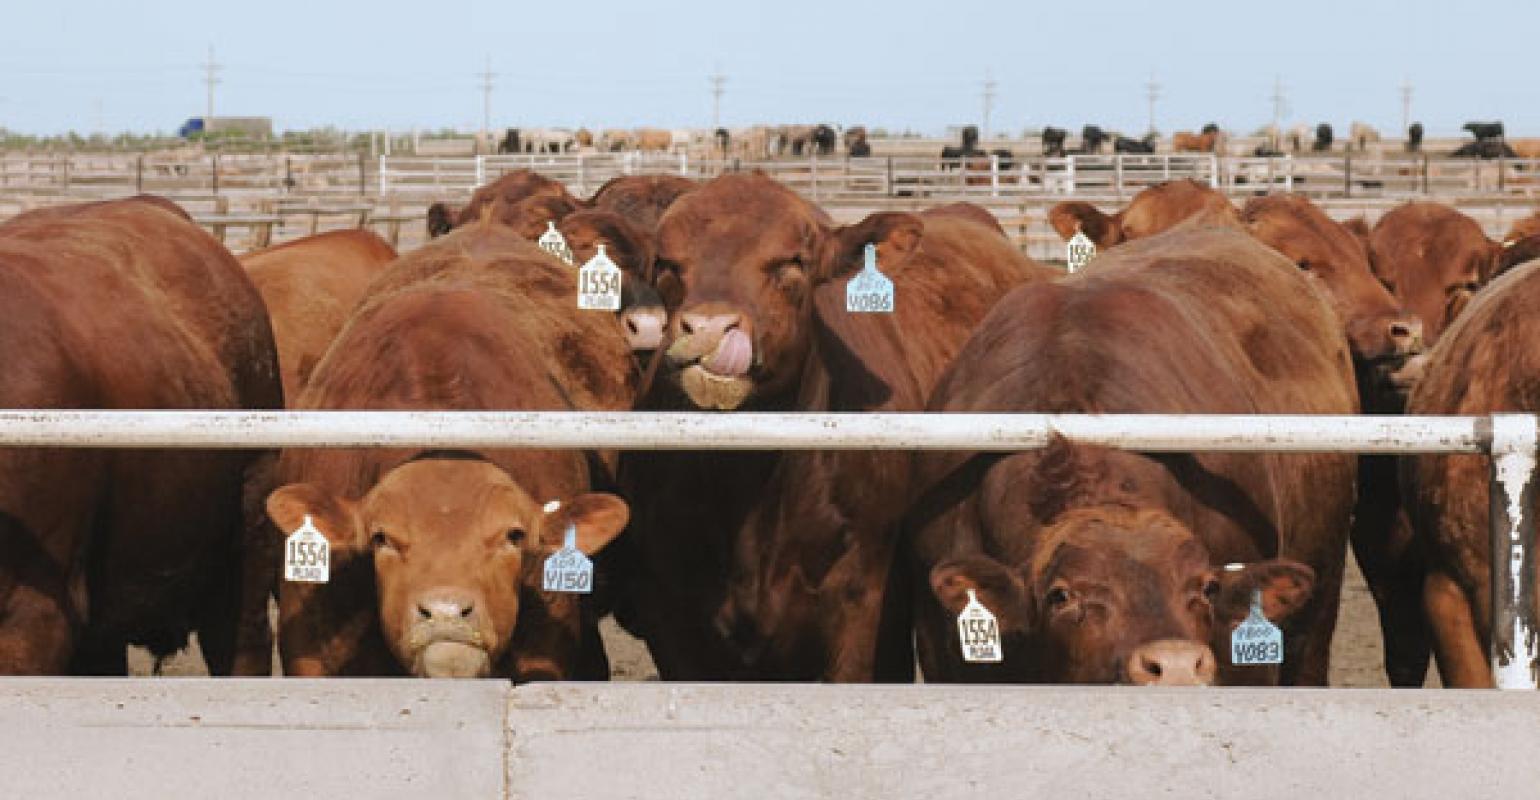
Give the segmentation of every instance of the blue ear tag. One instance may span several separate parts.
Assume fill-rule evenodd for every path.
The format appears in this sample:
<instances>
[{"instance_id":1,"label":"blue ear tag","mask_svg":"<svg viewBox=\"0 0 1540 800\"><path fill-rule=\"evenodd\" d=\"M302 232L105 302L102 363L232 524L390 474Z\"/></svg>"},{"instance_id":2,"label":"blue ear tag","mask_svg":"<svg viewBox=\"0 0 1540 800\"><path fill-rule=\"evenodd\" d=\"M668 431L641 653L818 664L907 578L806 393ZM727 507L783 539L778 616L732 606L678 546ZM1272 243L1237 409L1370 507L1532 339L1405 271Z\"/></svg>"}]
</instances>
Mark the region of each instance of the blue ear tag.
<instances>
[{"instance_id":1,"label":"blue ear tag","mask_svg":"<svg viewBox=\"0 0 1540 800\"><path fill-rule=\"evenodd\" d=\"M876 244L868 243L864 251L864 265L861 271L849 280L846 287L847 313L892 313L894 309L894 286L891 280L878 269Z\"/></svg>"},{"instance_id":2,"label":"blue ear tag","mask_svg":"<svg viewBox=\"0 0 1540 800\"><path fill-rule=\"evenodd\" d=\"M1283 663L1283 637L1280 629L1265 617L1262 610L1261 591L1253 591L1250 611L1247 617L1233 632L1231 638L1231 662L1235 665L1266 665Z\"/></svg>"},{"instance_id":3,"label":"blue ear tag","mask_svg":"<svg viewBox=\"0 0 1540 800\"><path fill-rule=\"evenodd\" d=\"M586 594L591 593L593 584L593 569L591 560L577 548L575 525L569 524L565 533L563 547L547 558L544 565L543 585L544 591L553 592Z\"/></svg>"}]
</instances>

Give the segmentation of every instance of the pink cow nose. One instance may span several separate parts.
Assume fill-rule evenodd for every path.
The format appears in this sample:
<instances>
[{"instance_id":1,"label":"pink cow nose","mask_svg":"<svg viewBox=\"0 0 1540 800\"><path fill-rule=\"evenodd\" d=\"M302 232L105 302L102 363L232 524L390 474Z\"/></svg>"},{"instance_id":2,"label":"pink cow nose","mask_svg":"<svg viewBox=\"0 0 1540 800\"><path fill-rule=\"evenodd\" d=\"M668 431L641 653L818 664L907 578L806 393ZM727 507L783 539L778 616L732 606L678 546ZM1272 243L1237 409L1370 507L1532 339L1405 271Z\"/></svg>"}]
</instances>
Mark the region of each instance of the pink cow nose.
<instances>
[{"instance_id":1,"label":"pink cow nose","mask_svg":"<svg viewBox=\"0 0 1540 800\"><path fill-rule=\"evenodd\" d=\"M742 315L737 313L709 314L686 312L681 314L681 330L686 335L710 335L721 336L734 329L739 327L742 321Z\"/></svg>"},{"instance_id":2,"label":"pink cow nose","mask_svg":"<svg viewBox=\"0 0 1540 800\"><path fill-rule=\"evenodd\" d=\"M466 594L452 591L440 591L424 595L418 599L416 606L419 619L425 622L460 622L471 618L475 611L475 600Z\"/></svg>"},{"instance_id":3,"label":"pink cow nose","mask_svg":"<svg viewBox=\"0 0 1540 800\"><path fill-rule=\"evenodd\" d=\"M622 312L621 319L628 340L633 350L656 350L661 346L666 322L666 313L660 306L630 308Z\"/></svg>"},{"instance_id":4,"label":"pink cow nose","mask_svg":"<svg viewBox=\"0 0 1540 800\"><path fill-rule=\"evenodd\" d=\"M1210 648L1201 643L1178 639L1166 639L1147 643L1135 649L1127 660L1126 669L1130 681L1136 685L1190 686L1211 685L1217 673L1215 659Z\"/></svg>"}]
</instances>

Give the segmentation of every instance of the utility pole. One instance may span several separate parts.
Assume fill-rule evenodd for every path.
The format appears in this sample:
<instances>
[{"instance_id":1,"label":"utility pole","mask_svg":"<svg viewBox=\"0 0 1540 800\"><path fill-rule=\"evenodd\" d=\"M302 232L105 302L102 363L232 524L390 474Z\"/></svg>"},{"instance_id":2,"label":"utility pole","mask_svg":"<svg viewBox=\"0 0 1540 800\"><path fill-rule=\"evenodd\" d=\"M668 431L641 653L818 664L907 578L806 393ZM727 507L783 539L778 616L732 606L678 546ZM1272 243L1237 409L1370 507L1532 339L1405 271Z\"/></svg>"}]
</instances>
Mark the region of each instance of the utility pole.
<instances>
[{"instance_id":1,"label":"utility pole","mask_svg":"<svg viewBox=\"0 0 1540 800\"><path fill-rule=\"evenodd\" d=\"M1149 81L1145 85L1147 95L1149 119L1148 128L1149 135L1155 135L1157 131L1156 124L1156 103L1160 96L1161 85L1156 81L1154 71L1151 70Z\"/></svg>"},{"instance_id":2,"label":"utility pole","mask_svg":"<svg viewBox=\"0 0 1540 800\"><path fill-rule=\"evenodd\" d=\"M481 128L481 140L489 147L491 142L488 138L490 131L490 104L496 75L492 72L491 67L490 54L486 58L486 65L484 71L479 76L481 80L480 87L483 94L483 116Z\"/></svg>"},{"instance_id":3,"label":"utility pole","mask_svg":"<svg viewBox=\"0 0 1540 800\"><path fill-rule=\"evenodd\" d=\"M721 125L720 119L721 101L725 88L726 77L722 72L719 64L709 79L711 86L711 93L713 101L712 122L713 130L719 129Z\"/></svg>"},{"instance_id":4,"label":"utility pole","mask_svg":"<svg viewBox=\"0 0 1540 800\"><path fill-rule=\"evenodd\" d=\"M215 86L222 82L217 76L223 67L215 61L214 49L211 43L208 48L208 58L204 65L206 89L206 100L205 133L211 132L211 128L214 117L214 98Z\"/></svg>"},{"instance_id":5,"label":"utility pole","mask_svg":"<svg viewBox=\"0 0 1540 800\"><path fill-rule=\"evenodd\" d=\"M1413 95L1413 87L1408 77L1403 79L1400 90L1402 109L1402 116L1401 130L1404 136L1409 129L1411 119L1410 113Z\"/></svg>"},{"instance_id":6,"label":"utility pole","mask_svg":"<svg viewBox=\"0 0 1540 800\"><path fill-rule=\"evenodd\" d=\"M981 141L989 139L991 135L991 119L996 93L997 84L992 75L992 69L987 69L985 78L982 84L982 94L983 112Z\"/></svg>"}]
</instances>

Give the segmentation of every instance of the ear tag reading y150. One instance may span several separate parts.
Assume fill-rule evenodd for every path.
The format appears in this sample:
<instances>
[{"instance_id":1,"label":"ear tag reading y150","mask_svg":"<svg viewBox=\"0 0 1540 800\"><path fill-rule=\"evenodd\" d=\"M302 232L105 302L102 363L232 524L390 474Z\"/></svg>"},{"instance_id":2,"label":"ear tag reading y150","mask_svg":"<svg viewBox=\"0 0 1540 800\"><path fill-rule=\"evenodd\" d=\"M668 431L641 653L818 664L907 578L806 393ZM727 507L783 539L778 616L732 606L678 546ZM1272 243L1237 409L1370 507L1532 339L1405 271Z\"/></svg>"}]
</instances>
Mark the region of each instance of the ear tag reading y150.
<instances>
[{"instance_id":1,"label":"ear tag reading y150","mask_svg":"<svg viewBox=\"0 0 1540 800\"><path fill-rule=\"evenodd\" d=\"M537 239L537 245L543 250L561 260L569 266L574 265L574 256L564 237L556 227L554 221L548 221L546 231Z\"/></svg>"},{"instance_id":2,"label":"ear tag reading y150","mask_svg":"<svg viewBox=\"0 0 1540 800\"><path fill-rule=\"evenodd\" d=\"M1075 234L1068 242L1066 251L1067 271L1072 274L1084 269L1096 254L1096 246L1083 231L1077 230Z\"/></svg>"},{"instance_id":3,"label":"ear tag reading y150","mask_svg":"<svg viewBox=\"0 0 1540 800\"><path fill-rule=\"evenodd\" d=\"M865 247L863 268L848 281L846 289L847 313L892 313L894 309L894 286L891 280L878 269L876 244L868 243Z\"/></svg>"},{"instance_id":4,"label":"ear tag reading y150","mask_svg":"<svg viewBox=\"0 0 1540 800\"><path fill-rule=\"evenodd\" d=\"M967 589L969 601L957 618L958 632L964 661L970 663L1000 663L1002 659L1002 650L998 624L996 618L977 598L974 589Z\"/></svg>"},{"instance_id":5,"label":"ear tag reading y150","mask_svg":"<svg viewBox=\"0 0 1540 800\"><path fill-rule=\"evenodd\" d=\"M329 582L329 542L325 536L314 524L311 516L306 515L301 525L286 538L284 579L291 582L324 583Z\"/></svg>"},{"instance_id":6,"label":"ear tag reading y150","mask_svg":"<svg viewBox=\"0 0 1540 800\"><path fill-rule=\"evenodd\" d=\"M622 293L622 280L620 268L607 256L604 245L600 244L596 253L579 271L579 287L577 303L579 309L592 310L618 311L621 305Z\"/></svg>"},{"instance_id":7,"label":"ear tag reading y150","mask_svg":"<svg viewBox=\"0 0 1540 800\"><path fill-rule=\"evenodd\" d=\"M564 546L545 560L543 587L545 591L552 592L587 594L592 591L593 581L593 569L591 561L577 548L575 526L569 524L565 534Z\"/></svg>"},{"instance_id":8,"label":"ear tag reading y150","mask_svg":"<svg viewBox=\"0 0 1540 800\"><path fill-rule=\"evenodd\" d=\"M1249 614L1231 634L1231 662L1235 665L1266 665L1283 663L1283 639L1281 630L1264 616L1260 591L1254 591Z\"/></svg>"}]
</instances>

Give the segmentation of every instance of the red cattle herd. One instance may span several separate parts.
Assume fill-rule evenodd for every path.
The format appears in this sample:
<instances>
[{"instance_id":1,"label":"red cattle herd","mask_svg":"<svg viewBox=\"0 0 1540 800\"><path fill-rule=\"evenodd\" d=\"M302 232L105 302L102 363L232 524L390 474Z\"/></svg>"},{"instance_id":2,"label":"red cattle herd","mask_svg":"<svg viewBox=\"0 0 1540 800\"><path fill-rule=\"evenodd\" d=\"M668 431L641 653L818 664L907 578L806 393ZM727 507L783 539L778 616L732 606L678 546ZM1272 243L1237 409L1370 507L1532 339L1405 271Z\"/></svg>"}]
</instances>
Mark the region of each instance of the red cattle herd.
<instances>
[{"instance_id":1,"label":"red cattle herd","mask_svg":"<svg viewBox=\"0 0 1540 800\"><path fill-rule=\"evenodd\" d=\"M318 449L263 451L0 449L0 673L124 675L129 644L163 659L197 639L211 674L269 675L275 640L284 674L604 680L612 673L599 622L607 615L645 644L662 680L1326 685L1350 548L1374 593L1390 683L1420 687L1434 659L1445 686L1488 686L1487 459L1478 456L1358 457L1351 454L1151 454L1110 449L1056 436L1042 449L1017 452ZM1150 188L1119 209L1061 202L1047 219L1066 240L1083 232L1101 252L1074 275L1028 260L986 208L959 202L843 220L762 174L618 177L587 199L532 171L515 171L480 189L466 205L433 204L428 245L401 254L367 231L333 231L235 257L171 202L151 196L30 211L0 225L0 408L929 413L1462 414L1540 410L1540 216L1493 240L1471 218L1438 203L1405 203L1374 220L1337 221L1302 196L1230 197L1187 180Z\"/></svg>"}]
</instances>

